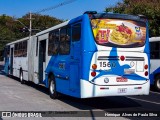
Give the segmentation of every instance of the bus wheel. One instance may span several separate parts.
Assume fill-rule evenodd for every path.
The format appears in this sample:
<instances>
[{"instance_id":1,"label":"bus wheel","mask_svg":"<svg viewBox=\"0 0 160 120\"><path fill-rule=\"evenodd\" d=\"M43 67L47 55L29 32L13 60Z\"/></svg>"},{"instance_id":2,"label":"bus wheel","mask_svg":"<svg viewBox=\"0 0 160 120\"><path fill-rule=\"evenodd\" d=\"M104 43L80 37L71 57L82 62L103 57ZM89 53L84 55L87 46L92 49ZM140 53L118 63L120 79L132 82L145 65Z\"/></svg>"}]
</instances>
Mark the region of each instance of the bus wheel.
<instances>
[{"instance_id":1,"label":"bus wheel","mask_svg":"<svg viewBox=\"0 0 160 120\"><path fill-rule=\"evenodd\" d=\"M157 91L160 91L160 75L158 75L155 80L155 87Z\"/></svg>"},{"instance_id":2,"label":"bus wheel","mask_svg":"<svg viewBox=\"0 0 160 120\"><path fill-rule=\"evenodd\" d=\"M58 96L58 94L56 90L56 84L53 76L51 75L49 78L49 90L50 96L52 99L56 99Z\"/></svg>"},{"instance_id":3,"label":"bus wheel","mask_svg":"<svg viewBox=\"0 0 160 120\"><path fill-rule=\"evenodd\" d=\"M24 84L25 82L23 79L23 74L21 70L20 75L20 80L21 84Z\"/></svg>"}]
</instances>

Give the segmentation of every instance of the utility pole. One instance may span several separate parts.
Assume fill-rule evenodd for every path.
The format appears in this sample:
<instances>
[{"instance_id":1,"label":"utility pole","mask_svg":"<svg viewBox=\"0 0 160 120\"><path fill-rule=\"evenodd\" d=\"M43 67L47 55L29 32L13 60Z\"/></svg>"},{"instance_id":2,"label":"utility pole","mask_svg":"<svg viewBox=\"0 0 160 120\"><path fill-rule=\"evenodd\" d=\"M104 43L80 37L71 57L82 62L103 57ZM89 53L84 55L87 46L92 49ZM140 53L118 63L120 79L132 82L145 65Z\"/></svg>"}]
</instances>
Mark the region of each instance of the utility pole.
<instances>
[{"instance_id":1,"label":"utility pole","mask_svg":"<svg viewBox=\"0 0 160 120\"><path fill-rule=\"evenodd\" d=\"M30 34L29 32L29 37L33 36L32 35L32 13L30 12L29 14L30 18L29 16L30 24L29 30Z\"/></svg>"}]
</instances>

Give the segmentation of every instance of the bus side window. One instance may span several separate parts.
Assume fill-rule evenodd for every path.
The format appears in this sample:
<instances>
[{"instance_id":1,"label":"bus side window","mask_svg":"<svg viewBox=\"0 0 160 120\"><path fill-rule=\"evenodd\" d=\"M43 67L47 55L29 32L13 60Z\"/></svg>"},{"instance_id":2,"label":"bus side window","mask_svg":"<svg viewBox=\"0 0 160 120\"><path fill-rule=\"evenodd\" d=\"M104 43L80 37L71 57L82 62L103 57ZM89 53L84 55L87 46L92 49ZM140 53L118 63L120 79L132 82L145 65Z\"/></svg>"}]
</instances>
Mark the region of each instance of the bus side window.
<instances>
[{"instance_id":1,"label":"bus side window","mask_svg":"<svg viewBox=\"0 0 160 120\"><path fill-rule=\"evenodd\" d=\"M14 57L16 57L16 44L14 44Z\"/></svg>"},{"instance_id":2,"label":"bus side window","mask_svg":"<svg viewBox=\"0 0 160 120\"><path fill-rule=\"evenodd\" d=\"M159 53L160 49L160 42L151 42L150 45L150 54L151 52L150 57L152 59L160 59L160 51Z\"/></svg>"},{"instance_id":3,"label":"bus side window","mask_svg":"<svg viewBox=\"0 0 160 120\"><path fill-rule=\"evenodd\" d=\"M77 24L72 26L72 41L74 42L75 41L79 41L81 37L81 23L79 23Z\"/></svg>"},{"instance_id":4,"label":"bus side window","mask_svg":"<svg viewBox=\"0 0 160 120\"><path fill-rule=\"evenodd\" d=\"M51 56L52 55L52 51L53 41L53 32L51 32L50 31L49 36L48 49L48 56Z\"/></svg>"},{"instance_id":5,"label":"bus side window","mask_svg":"<svg viewBox=\"0 0 160 120\"><path fill-rule=\"evenodd\" d=\"M7 45L4 49L3 57L5 58L5 62L6 62L7 56L7 47L8 49Z\"/></svg>"},{"instance_id":6,"label":"bus side window","mask_svg":"<svg viewBox=\"0 0 160 120\"><path fill-rule=\"evenodd\" d=\"M8 46L7 49L7 56L10 57L10 46Z\"/></svg>"},{"instance_id":7,"label":"bus side window","mask_svg":"<svg viewBox=\"0 0 160 120\"><path fill-rule=\"evenodd\" d=\"M21 41L19 44L19 57L22 57L22 48L23 46Z\"/></svg>"},{"instance_id":8,"label":"bus side window","mask_svg":"<svg viewBox=\"0 0 160 120\"><path fill-rule=\"evenodd\" d=\"M19 43L17 43L17 57L19 57Z\"/></svg>"},{"instance_id":9,"label":"bus side window","mask_svg":"<svg viewBox=\"0 0 160 120\"><path fill-rule=\"evenodd\" d=\"M70 53L70 28L68 27L64 28L63 27L60 31L60 52L59 50L60 54L66 55Z\"/></svg>"},{"instance_id":10,"label":"bus side window","mask_svg":"<svg viewBox=\"0 0 160 120\"><path fill-rule=\"evenodd\" d=\"M23 56L26 57L27 55L27 40L23 42Z\"/></svg>"},{"instance_id":11,"label":"bus side window","mask_svg":"<svg viewBox=\"0 0 160 120\"><path fill-rule=\"evenodd\" d=\"M48 50L48 54L49 56L53 55L57 55L58 54L59 42L59 30L55 30L57 31L52 31L49 33L49 37Z\"/></svg>"},{"instance_id":12,"label":"bus side window","mask_svg":"<svg viewBox=\"0 0 160 120\"><path fill-rule=\"evenodd\" d=\"M57 30L56 32L55 30L54 42L53 53L54 55L58 54L59 42L59 30Z\"/></svg>"},{"instance_id":13,"label":"bus side window","mask_svg":"<svg viewBox=\"0 0 160 120\"><path fill-rule=\"evenodd\" d=\"M16 58L18 55L18 43L16 43L15 46L15 54L14 54Z\"/></svg>"}]
</instances>

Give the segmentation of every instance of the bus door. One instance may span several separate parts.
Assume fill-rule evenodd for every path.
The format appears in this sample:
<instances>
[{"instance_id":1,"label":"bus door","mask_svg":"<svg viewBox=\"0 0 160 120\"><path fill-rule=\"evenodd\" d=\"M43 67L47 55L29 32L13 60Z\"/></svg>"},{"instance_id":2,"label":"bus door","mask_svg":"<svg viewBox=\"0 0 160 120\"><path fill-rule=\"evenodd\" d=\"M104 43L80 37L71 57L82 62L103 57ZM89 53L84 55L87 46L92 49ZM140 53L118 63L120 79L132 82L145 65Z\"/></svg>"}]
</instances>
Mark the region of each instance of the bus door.
<instances>
[{"instance_id":1,"label":"bus door","mask_svg":"<svg viewBox=\"0 0 160 120\"><path fill-rule=\"evenodd\" d=\"M81 55L80 53L81 49L80 45L81 47L80 43L81 31L81 23L79 23L72 25L72 29L71 27L72 33L71 37L72 39L71 46L71 50L70 55L71 53L70 60L70 88L71 90L75 90L79 88L80 82L80 59Z\"/></svg>"},{"instance_id":2,"label":"bus door","mask_svg":"<svg viewBox=\"0 0 160 120\"><path fill-rule=\"evenodd\" d=\"M6 46L4 51L4 55L5 67L4 69L6 74L10 74L9 71L9 64L10 50L10 46Z\"/></svg>"},{"instance_id":3,"label":"bus door","mask_svg":"<svg viewBox=\"0 0 160 120\"><path fill-rule=\"evenodd\" d=\"M13 75L13 48L12 46L11 51L10 64L10 74Z\"/></svg>"},{"instance_id":4,"label":"bus door","mask_svg":"<svg viewBox=\"0 0 160 120\"><path fill-rule=\"evenodd\" d=\"M39 63L39 83L42 83L45 78L45 74L46 62L46 40L41 40L39 43L39 61L38 59Z\"/></svg>"}]
</instances>

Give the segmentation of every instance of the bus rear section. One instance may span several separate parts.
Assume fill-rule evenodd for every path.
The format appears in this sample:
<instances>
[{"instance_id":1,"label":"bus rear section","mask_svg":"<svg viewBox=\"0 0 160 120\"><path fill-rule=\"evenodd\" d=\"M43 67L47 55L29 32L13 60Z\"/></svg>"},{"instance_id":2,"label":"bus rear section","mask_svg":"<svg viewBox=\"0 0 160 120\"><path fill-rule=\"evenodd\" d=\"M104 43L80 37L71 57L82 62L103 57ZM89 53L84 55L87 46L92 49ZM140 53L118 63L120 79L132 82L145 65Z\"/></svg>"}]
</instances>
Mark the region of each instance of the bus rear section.
<instances>
[{"instance_id":1,"label":"bus rear section","mask_svg":"<svg viewBox=\"0 0 160 120\"><path fill-rule=\"evenodd\" d=\"M138 17L134 17L126 15L120 15L114 14L110 15L104 14L97 14L90 17L91 21L91 25L94 38L93 40L97 49L95 52L91 51L85 52L86 60L84 61L89 61L86 59L90 59L90 65L88 68L88 78L81 79L81 98L95 97L106 96L113 96L136 95L148 95L150 87L149 72L149 53L147 31L146 27L147 25L146 21L140 20L142 19ZM88 55L91 54L93 55Z\"/></svg>"},{"instance_id":2,"label":"bus rear section","mask_svg":"<svg viewBox=\"0 0 160 120\"><path fill-rule=\"evenodd\" d=\"M81 80L81 97L84 98L88 97L109 96L113 96L134 95L148 95L149 93L149 88L150 86L148 66L148 59L146 54L145 53L125 52L116 52L116 50L114 50L110 52L106 51L103 51L95 52L92 58L91 64L90 65L89 80Z\"/></svg>"}]
</instances>

